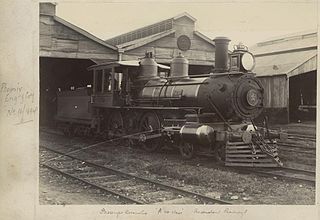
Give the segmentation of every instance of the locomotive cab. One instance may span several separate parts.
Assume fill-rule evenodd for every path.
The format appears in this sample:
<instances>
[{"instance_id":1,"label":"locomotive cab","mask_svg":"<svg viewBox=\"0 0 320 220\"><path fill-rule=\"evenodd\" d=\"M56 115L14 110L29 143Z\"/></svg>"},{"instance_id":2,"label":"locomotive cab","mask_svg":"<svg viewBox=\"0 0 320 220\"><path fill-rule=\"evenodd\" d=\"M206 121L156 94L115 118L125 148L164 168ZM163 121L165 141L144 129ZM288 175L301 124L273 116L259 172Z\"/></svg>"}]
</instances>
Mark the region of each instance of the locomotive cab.
<instances>
[{"instance_id":1,"label":"locomotive cab","mask_svg":"<svg viewBox=\"0 0 320 220\"><path fill-rule=\"evenodd\" d=\"M92 102L93 106L100 107L108 107L125 106L130 105L132 95L135 95L133 84L139 84L139 82L143 83L149 80L158 78L158 68L162 70L168 71L170 68L164 65L158 64L154 62L151 54L147 53L145 58L141 62L137 61L117 61L95 65L88 68L89 71L93 71L93 89ZM151 76L147 74L152 71Z\"/></svg>"},{"instance_id":2,"label":"locomotive cab","mask_svg":"<svg viewBox=\"0 0 320 220\"><path fill-rule=\"evenodd\" d=\"M112 64L106 64L104 65L98 65L90 67L89 66L89 70L93 70L93 87L92 102L93 106L108 107L115 106L113 105L119 106L124 105L126 102L128 92L128 88L127 83L129 81L128 76L129 71L128 68L124 68L120 69L116 65Z\"/></svg>"}]
</instances>

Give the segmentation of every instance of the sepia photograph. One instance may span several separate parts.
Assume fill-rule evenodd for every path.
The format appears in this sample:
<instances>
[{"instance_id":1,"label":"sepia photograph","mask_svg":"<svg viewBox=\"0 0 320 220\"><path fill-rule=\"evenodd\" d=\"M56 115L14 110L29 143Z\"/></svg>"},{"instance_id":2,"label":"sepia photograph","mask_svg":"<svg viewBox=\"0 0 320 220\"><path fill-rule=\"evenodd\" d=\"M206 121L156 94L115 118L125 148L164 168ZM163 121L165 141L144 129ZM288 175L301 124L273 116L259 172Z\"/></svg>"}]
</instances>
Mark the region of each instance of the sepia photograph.
<instances>
[{"instance_id":1,"label":"sepia photograph","mask_svg":"<svg viewBox=\"0 0 320 220\"><path fill-rule=\"evenodd\" d=\"M319 155L317 135L317 100L320 94L317 88L318 48L318 16L319 4L317 0L166 0L162 1L154 0L1 0L0 5L0 147L0 215L5 219L45 219L50 220L75 219L116 220L129 219L219 219L223 220L246 219L306 219L315 220L319 218Z\"/></svg>"},{"instance_id":2,"label":"sepia photograph","mask_svg":"<svg viewBox=\"0 0 320 220\"><path fill-rule=\"evenodd\" d=\"M65 204L249 204L315 205L316 117L317 28L316 11L311 4L299 4L292 8L279 4L253 4L249 9L246 5L212 4L159 4L75 3L60 3L44 2L40 4L39 17L40 130L39 137L39 204L59 205ZM253 20L261 12L266 20ZM304 11L303 15L296 17L297 11ZM285 12L286 20L279 21ZM126 13L120 13L124 8Z\"/></svg>"}]
</instances>

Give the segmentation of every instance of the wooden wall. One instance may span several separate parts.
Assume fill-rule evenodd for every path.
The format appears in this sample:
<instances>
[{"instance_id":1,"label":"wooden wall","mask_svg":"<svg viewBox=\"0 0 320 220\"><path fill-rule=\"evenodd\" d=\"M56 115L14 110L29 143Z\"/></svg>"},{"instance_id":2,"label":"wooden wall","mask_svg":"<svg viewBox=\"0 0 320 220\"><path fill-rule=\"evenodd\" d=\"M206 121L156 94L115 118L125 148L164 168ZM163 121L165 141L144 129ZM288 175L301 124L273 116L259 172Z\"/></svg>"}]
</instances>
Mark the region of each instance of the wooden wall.
<instances>
[{"instance_id":1,"label":"wooden wall","mask_svg":"<svg viewBox=\"0 0 320 220\"><path fill-rule=\"evenodd\" d=\"M92 59L104 59L117 60L118 55L116 51L100 44L89 38L77 32L57 21L52 16L40 15L39 31L40 33L40 56L43 57L69 58Z\"/></svg>"},{"instance_id":2,"label":"wooden wall","mask_svg":"<svg viewBox=\"0 0 320 220\"><path fill-rule=\"evenodd\" d=\"M289 81L286 75L276 75L272 76L258 76L258 78L262 84L264 88L264 108L263 112L255 121L259 123L262 123L264 119L264 116L268 116L269 122L277 124L282 123L289 123L289 106L288 108L289 100Z\"/></svg>"},{"instance_id":3,"label":"wooden wall","mask_svg":"<svg viewBox=\"0 0 320 220\"><path fill-rule=\"evenodd\" d=\"M289 90L288 83L289 83L287 78L286 75L279 75L277 76L262 76L258 77L264 88L264 106L267 108L287 108L288 106L289 94L288 88Z\"/></svg>"}]
</instances>

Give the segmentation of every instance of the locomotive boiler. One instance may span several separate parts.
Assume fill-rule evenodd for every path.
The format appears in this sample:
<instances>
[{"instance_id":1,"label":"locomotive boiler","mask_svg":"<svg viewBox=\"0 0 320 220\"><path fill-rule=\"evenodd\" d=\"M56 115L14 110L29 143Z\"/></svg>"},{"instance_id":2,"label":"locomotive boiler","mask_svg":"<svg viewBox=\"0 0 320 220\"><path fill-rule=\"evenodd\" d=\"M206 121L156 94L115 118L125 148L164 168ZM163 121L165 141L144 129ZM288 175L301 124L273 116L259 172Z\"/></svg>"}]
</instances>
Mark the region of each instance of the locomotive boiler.
<instances>
[{"instance_id":1,"label":"locomotive boiler","mask_svg":"<svg viewBox=\"0 0 320 220\"><path fill-rule=\"evenodd\" d=\"M91 66L89 70L93 70L93 88L82 88L75 91L62 92L58 93L58 113L56 119L65 134L98 135L107 139L117 139L125 137L130 144L141 146L147 151L152 152L162 147L178 147L183 158L190 158L196 153L201 151L214 154L217 160L228 166L272 167L282 165L278 157L276 139L283 137L278 133L272 133L266 129L255 126L253 120L259 116L263 110L263 86L251 71L254 67L254 57L244 45L237 45L231 54L228 49L229 39L224 37L219 37L214 40L216 45L215 60L215 70L209 74L192 75L188 73L188 60L181 55L173 59L169 68L163 65L157 64L150 52L139 62L135 61L119 61ZM170 75L165 75L170 68Z\"/></svg>"}]
</instances>

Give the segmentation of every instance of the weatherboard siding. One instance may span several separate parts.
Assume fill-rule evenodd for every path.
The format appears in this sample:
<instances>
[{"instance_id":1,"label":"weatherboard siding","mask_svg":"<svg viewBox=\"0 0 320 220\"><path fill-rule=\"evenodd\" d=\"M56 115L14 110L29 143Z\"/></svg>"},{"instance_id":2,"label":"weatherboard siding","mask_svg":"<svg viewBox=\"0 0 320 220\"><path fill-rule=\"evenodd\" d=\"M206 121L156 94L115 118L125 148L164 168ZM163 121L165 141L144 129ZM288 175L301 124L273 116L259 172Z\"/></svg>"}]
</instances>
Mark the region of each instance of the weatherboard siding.
<instances>
[{"instance_id":1,"label":"weatherboard siding","mask_svg":"<svg viewBox=\"0 0 320 220\"><path fill-rule=\"evenodd\" d=\"M40 47L40 56L45 57L77 58L88 59L106 59L117 60L117 52L100 44L89 38L56 21L50 16L40 16L40 37L39 41Z\"/></svg>"},{"instance_id":2,"label":"weatherboard siding","mask_svg":"<svg viewBox=\"0 0 320 220\"><path fill-rule=\"evenodd\" d=\"M264 88L264 106L267 108L287 108L288 104L288 85L287 87L288 81L286 75L282 75L278 76L274 76L272 77L266 76L258 77Z\"/></svg>"}]
</instances>

